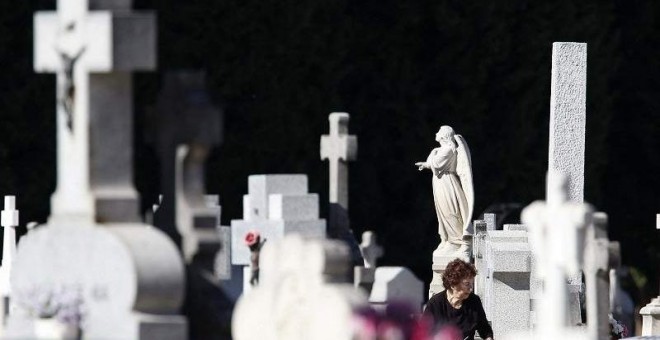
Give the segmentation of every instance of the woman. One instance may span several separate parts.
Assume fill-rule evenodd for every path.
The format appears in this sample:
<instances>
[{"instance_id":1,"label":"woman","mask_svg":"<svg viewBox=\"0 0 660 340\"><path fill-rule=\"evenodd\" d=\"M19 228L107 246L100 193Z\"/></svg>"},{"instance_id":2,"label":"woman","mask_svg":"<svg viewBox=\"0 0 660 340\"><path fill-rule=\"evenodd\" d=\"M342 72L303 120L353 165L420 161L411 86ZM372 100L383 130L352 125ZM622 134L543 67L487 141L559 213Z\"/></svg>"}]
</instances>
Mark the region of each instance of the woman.
<instances>
[{"instance_id":1,"label":"woman","mask_svg":"<svg viewBox=\"0 0 660 340\"><path fill-rule=\"evenodd\" d=\"M434 251L434 255L449 254L456 252L465 252L468 244L463 239L464 232L471 212L461 180L457 174L458 154L454 130L449 126L442 126L436 134L436 141L440 143L440 147L433 149L425 162L419 162L415 163L419 170L428 169L432 170L432 185L439 232L441 240L440 246Z\"/></svg>"},{"instance_id":2,"label":"woman","mask_svg":"<svg viewBox=\"0 0 660 340\"><path fill-rule=\"evenodd\" d=\"M454 326L460 330L464 339L474 340L475 331L478 331L482 339L493 340L493 331L487 320L480 298L472 293L473 285L473 280L476 275L476 269L473 265L459 259L455 259L448 264L442 276L443 284L445 290L433 296L426 305L424 311L424 315L432 318L435 330L447 326Z\"/></svg>"}]
</instances>

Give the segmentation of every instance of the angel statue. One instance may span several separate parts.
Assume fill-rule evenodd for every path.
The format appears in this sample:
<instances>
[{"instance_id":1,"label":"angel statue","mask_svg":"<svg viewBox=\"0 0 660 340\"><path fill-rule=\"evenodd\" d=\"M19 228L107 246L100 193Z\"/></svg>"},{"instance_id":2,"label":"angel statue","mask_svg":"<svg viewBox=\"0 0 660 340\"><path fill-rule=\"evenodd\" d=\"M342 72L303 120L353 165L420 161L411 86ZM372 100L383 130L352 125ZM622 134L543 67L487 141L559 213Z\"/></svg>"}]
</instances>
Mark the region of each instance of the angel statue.
<instances>
[{"instance_id":1,"label":"angel statue","mask_svg":"<svg viewBox=\"0 0 660 340\"><path fill-rule=\"evenodd\" d=\"M432 186L441 242L432 255L444 255L460 253L470 256L470 250L469 243L463 237L473 233L470 227L474 203L474 197L470 154L467 144L461 135L457 135L451 127L446 125L440 127L435 139L441 146L432 150L425 162L419 162L415 163L419 170L428 169L432 170Z\"/></svg>"}]
</instances>

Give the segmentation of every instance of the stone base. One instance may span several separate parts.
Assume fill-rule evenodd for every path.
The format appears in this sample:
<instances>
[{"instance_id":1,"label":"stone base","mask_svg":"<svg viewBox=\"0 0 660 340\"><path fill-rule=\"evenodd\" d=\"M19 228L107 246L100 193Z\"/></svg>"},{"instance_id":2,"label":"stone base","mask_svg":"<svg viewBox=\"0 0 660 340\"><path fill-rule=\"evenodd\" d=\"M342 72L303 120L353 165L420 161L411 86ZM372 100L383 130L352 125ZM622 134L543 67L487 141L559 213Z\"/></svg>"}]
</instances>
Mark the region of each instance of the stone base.
<instances>
[{"instance_id":1,"label":"stone base","mask_svg":"<svg viewBox=\"0 0 660 340\"><path fill-rule=\"evenodd\" d=\"M647 305L641 309L639 313L642 317L642 336L660 335L660 296L654 299Z\"/></svg>"}]
</instances>

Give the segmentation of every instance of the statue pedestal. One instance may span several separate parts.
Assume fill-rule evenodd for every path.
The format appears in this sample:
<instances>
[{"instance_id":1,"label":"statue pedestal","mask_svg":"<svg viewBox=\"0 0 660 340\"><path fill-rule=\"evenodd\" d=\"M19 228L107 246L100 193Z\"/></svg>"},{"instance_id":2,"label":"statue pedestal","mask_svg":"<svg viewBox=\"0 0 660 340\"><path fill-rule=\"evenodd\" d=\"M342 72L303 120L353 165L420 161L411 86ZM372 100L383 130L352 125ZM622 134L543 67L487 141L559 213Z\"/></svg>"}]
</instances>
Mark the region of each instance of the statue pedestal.
<instances>
[{"instance_id":1,"label":"statue pedestal","mask_svg":"<svg viewBox=\"0 0 660 340\"><path fill-rule=\"evenodd\" d=\"M442 283L442 275L444 271L449 263L457 258L467 262L471 262L470 257L466 254L462 252L453 253L433 255L433 259L432 270L433 271L432 278L429 289L429 298L438 293L444 290Z\"/></svg>"},{"instance_id":2,"label":"statue pedestal","mask_svg":"<svg viewBox=\"0 0 660 340\"><path fill-rule=\"evenodd\" d=\"M655 298L647 305L641 309L639 313L642 317L643 324L642 329L642 336L660 335L660 296Z\"/></svg>"}]
</instances>

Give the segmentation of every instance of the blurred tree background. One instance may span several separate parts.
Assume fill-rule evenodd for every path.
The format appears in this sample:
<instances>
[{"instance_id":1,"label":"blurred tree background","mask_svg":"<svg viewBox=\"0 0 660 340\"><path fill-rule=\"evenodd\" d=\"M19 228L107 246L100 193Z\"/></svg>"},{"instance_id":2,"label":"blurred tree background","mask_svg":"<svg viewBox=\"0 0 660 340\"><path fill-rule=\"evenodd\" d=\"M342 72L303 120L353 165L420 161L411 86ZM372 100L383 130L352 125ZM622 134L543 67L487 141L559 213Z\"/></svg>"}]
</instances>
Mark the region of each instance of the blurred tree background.
<instances>
[{"instance_id":1,"label":"blurred tree background","mask_svg":"<svg viewBox=\"0 0 660 340\"><path fill-rule=\"evenodd\" d=\"M587 125L585 199L610 216L609 237L622 243L623 263L636 268L648 281L644 295L657 294L660 259L660 233L655 227L655 215L659 213L660 131L659 101L660 3L635 0L534 1L528 0L481 2L449 1L247 0L135 0L135 9L156 11L158 18L158 72L135 74L135 180L146 210L159 194L159 164L154 150L144 142L145 111L155 103L164 71L180 69L206 69L209 92L224 111L224 143L214 151L208 163L208 192L221 195L223 225L242 216L242 196L247 192L247 175L263 173L306 173L309 177L310 191L320 195L323 210L327 203L327 164L319 160L319 138L328 131L328 113L340 110L351 113L350 132L358 136L359 159L350 164L350 215L355 235L374 229L387 252L380 264L407 266L428 283L431 277L431 253L439 241L429 173L419 173L412 163L424 159L435 144L434 135L441 124L451 125L468 140L472 153L476 198L475 217L494 202L517 202L524 205L543 197L547 157L551 50L553 41L588 42ZM34 73L32 66L32 17L35 10L55 10L55 0L0 2L0 111L0 194L16 194L22 222L47 220L50 195L55 187L55 76Z\"/></svg>"}]
</instances>

